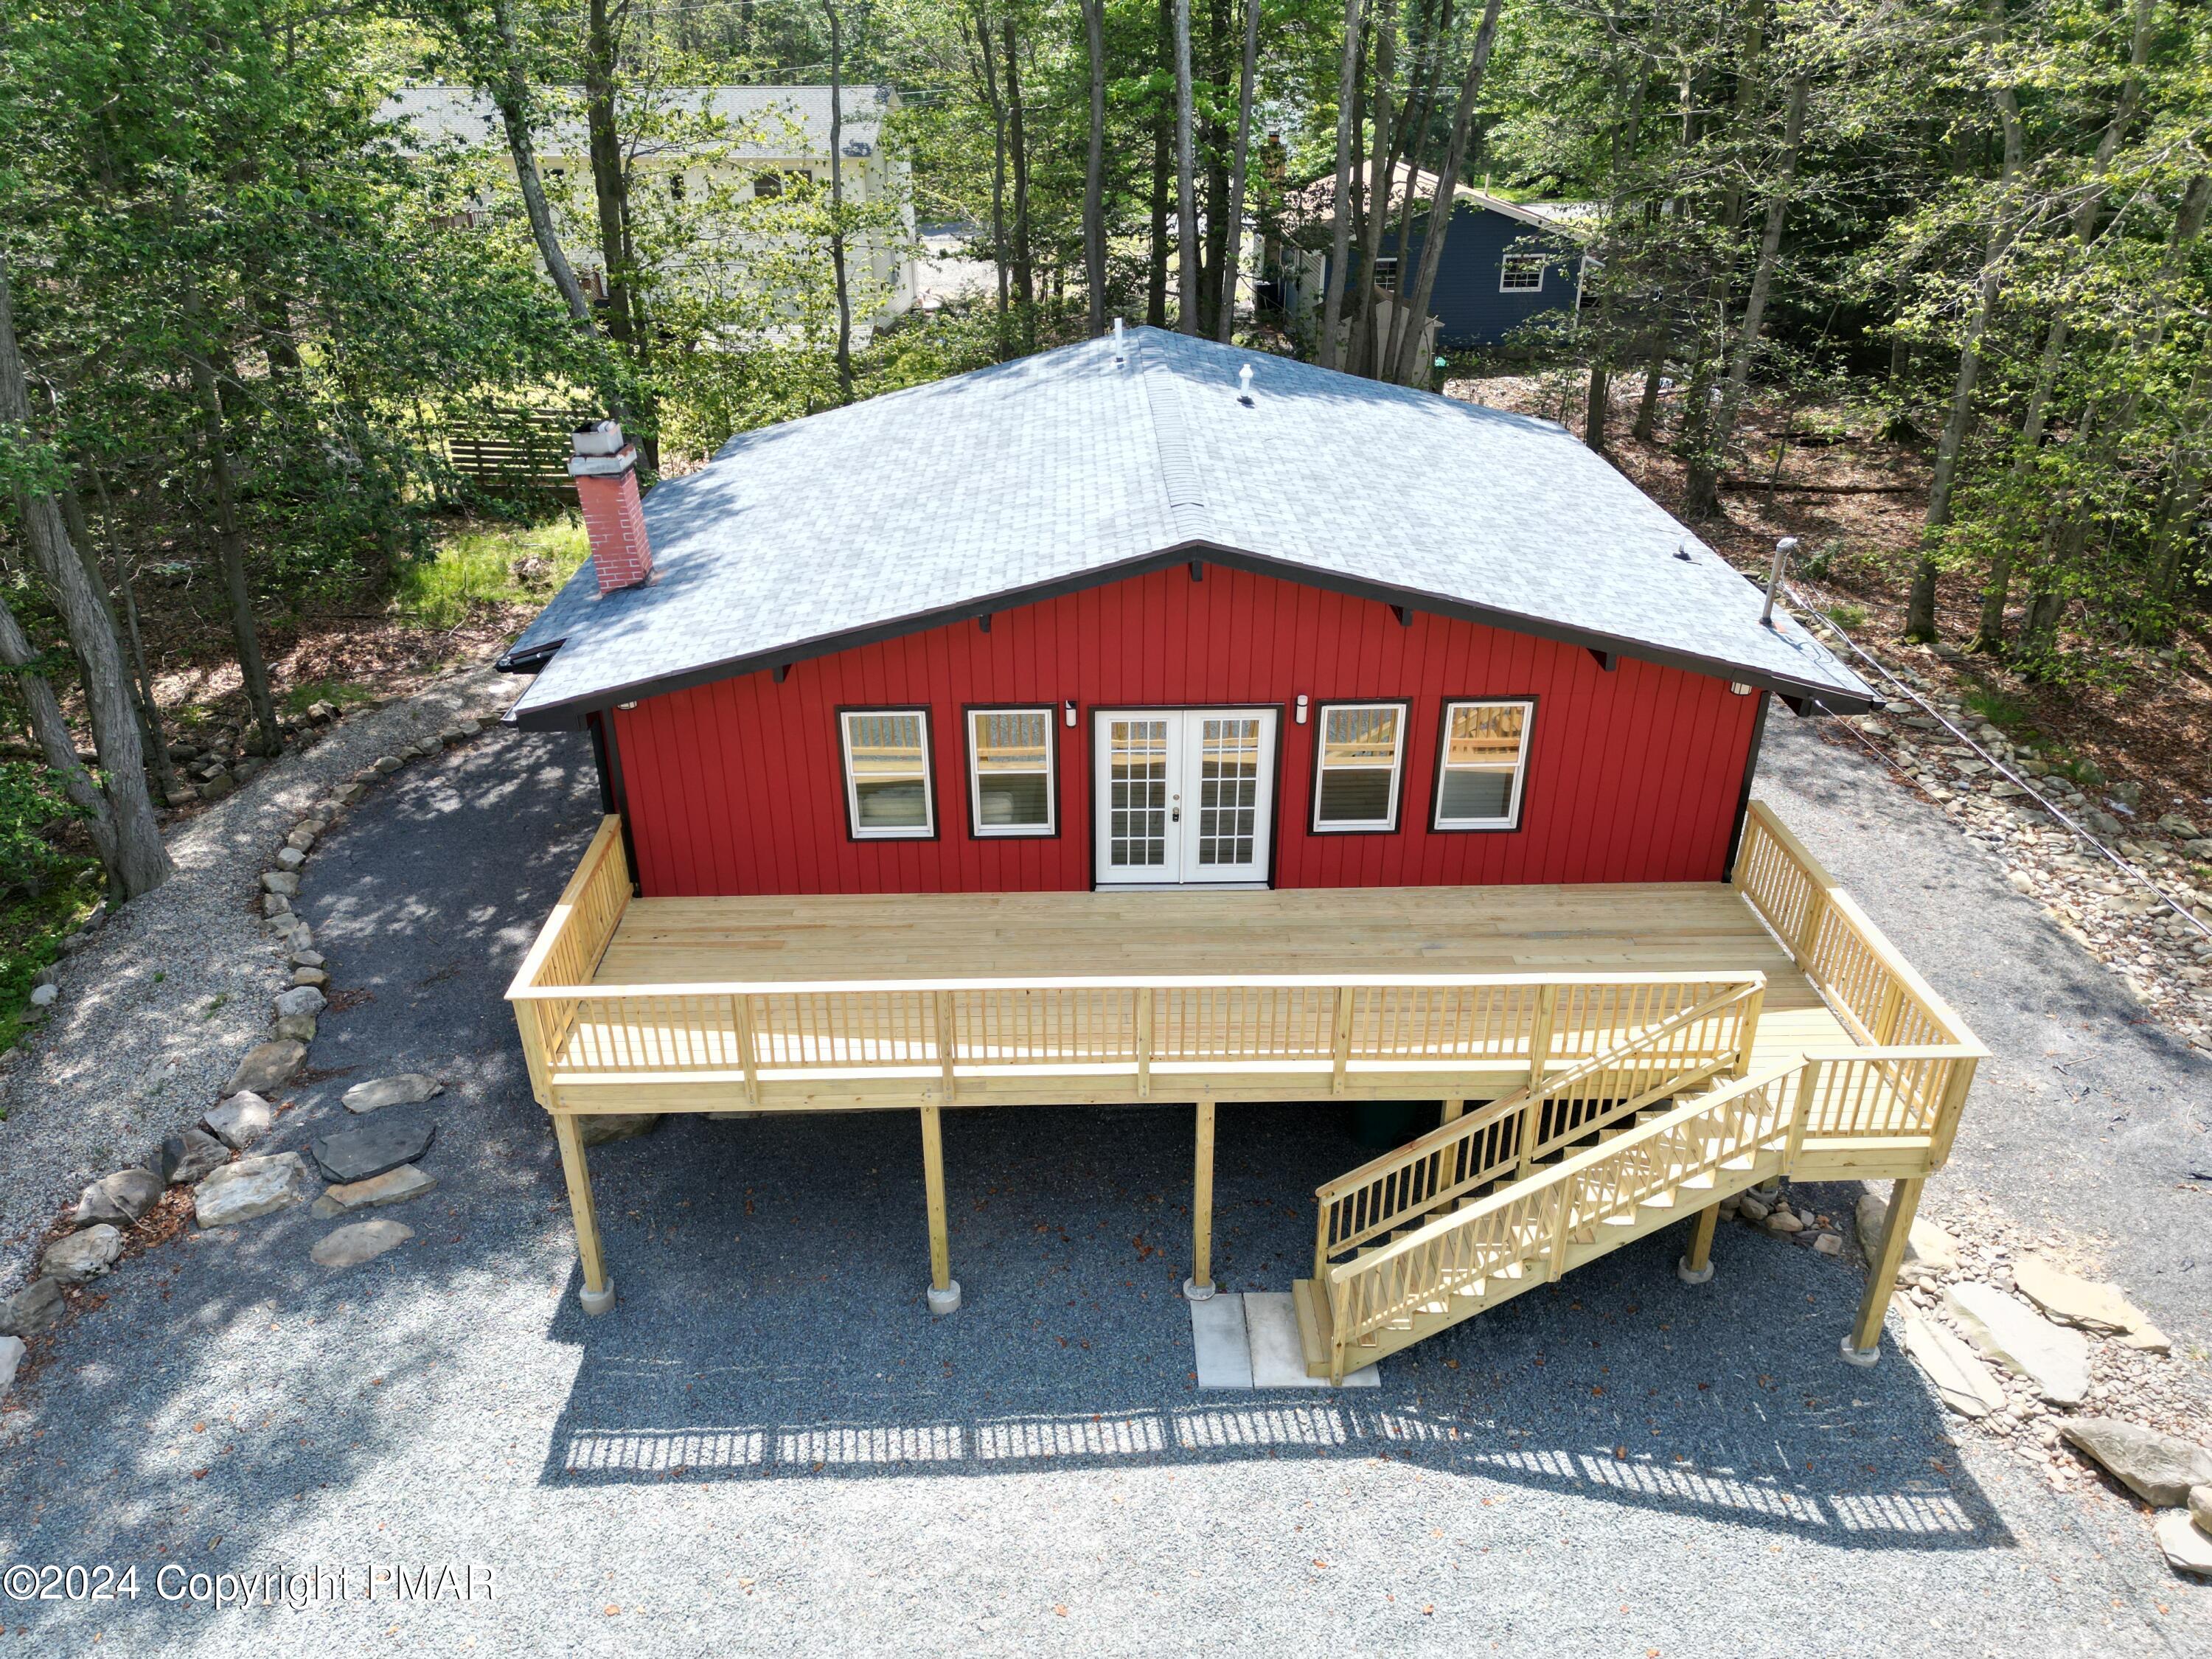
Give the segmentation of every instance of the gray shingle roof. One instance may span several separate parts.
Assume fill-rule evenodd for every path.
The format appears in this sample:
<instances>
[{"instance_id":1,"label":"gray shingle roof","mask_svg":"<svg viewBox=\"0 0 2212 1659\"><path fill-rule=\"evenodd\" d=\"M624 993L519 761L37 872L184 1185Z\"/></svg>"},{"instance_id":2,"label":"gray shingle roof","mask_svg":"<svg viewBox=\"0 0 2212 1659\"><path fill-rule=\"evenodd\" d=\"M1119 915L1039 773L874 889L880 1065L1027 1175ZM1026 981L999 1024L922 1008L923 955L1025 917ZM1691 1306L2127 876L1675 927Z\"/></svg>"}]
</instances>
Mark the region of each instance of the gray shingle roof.
<instances>
[{"instance_id":1,"label":"gray shingle roof","mask_svg":"<svg viewBox=\"0 0 2212 1659\"><path fill-rule=\"evenodd\" d=\"M526 725L568 725L591 708L785 662L1092 584L1204 552L1217 561L1735 678L1849 711L1871 702L1866 685L1793 621L1760 625L1761 593L1620 474L1556 424L1153 330L1130 331L1121 363L1111 338L1087 342L734 437L703 470L655 486L645 506L657 573L651 584L600 596L588 562L510 650L502 665L543 667L513 712ZM1237 369L1254 367L1251 404L1239 403Z\"/></svg>"}]
</instances>

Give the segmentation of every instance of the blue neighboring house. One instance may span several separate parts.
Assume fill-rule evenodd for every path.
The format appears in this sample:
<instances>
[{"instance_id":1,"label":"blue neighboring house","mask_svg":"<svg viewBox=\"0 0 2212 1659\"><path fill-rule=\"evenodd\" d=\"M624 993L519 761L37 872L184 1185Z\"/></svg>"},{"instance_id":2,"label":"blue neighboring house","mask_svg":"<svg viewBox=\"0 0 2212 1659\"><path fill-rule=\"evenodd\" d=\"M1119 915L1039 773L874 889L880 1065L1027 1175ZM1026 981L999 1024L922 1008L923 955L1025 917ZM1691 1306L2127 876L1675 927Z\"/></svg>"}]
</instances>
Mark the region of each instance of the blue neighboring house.
<instances>
[{"instance_id":1,"label":"blue neighboring house","mask_svg":"<svg viewBox=\"0 0 2212 1659\"><path fill-rule=\"evenodd\" d=\"M1498 343L1516 328L1546 311L1573 314L1579 306L1584 251L1574 230L1575 204L1532 206L1512 203L1462 184L1429 309L1440 321L1438 345L1451 347ZM1395 234L1409 169L1401 167L1392 193L1392 216L1376 262L1384 292L1395 294L1401 269L1409 287L1418 269L1436 177L1428 172L1414 174L1416 231L1402 256ZM1299 314L1317 313L1326 289L1328 255L1325 251L1303 254L1289 280L1286 301ZM1328 228L1334 180L1325 178L1304 192L1311 220ZM1352 253L1353 289L1359 279L1359 249Z\"/></svg>"}]
</instances>

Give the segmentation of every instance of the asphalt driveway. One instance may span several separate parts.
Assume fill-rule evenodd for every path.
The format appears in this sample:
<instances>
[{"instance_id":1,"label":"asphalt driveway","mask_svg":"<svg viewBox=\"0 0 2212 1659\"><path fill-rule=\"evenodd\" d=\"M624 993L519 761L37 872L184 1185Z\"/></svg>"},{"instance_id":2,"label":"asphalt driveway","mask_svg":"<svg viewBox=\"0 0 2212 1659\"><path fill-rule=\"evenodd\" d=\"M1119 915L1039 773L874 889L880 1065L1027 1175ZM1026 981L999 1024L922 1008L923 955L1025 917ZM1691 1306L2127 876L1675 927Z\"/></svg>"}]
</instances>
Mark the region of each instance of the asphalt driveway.
<instances>
[{"instance_id":1,"label":"asphalt driveway","mask_svg":"<svg viewBox=\"0 0 2212 1659\"><path fill-rule=\"evenodd\" d=\"M2039 1654L2206 1650L2212 1593L2177 1583L2124 1505L2057 1498L2006 1455L1950 1443L1942 1412L1901 1357L1859 1372L1834 1358L1861 1285L1855 1269L1760 1234L1724 1231L1712 1285L1680 1285L1674 1236L1652 1237L1384 1364L1378 1391L1200 1395L1178 1284L1188 1267L1188 1114L1176 1109L956 1113L945 1127L959 1315L927 1316L918 1128L904 1113L672 1124L592 1155L618 1310L584 1319L559 1171L500 994L597 817L581 744L507 734L404 772L340 823L309 864L303 896L337 992L274 1148L337 1127L346 1084L404 1068L435 1072L447 1093L388 1112L434 1118L435 1193L387 1211L416 1236L367 1266L331 1273L307 1257L329 1227L301 1209L177 1242L116 1274L106 1305L68 1326L0 1424L0 1559L137 1569L136 1600L0 1601L23 1650L318 1654L370 1644L500 1653L1726 1653ZM2161 1065L2156 1097L2135 1085L2110 1157L2079 1142L2089 1114L2044 1109L2031 1060L1991 1068L1959 1168L2008 1201L2065 1212L2065 1183L2103 1168L2095 1225L2156 1186L2160 1139L2203 1123L2202 1075L2136 1027L2112 1034L2094 967L2075 976L1979 893L1980 854L1909 815L1877 811L1848 764L1784 732L1773 750L1783 809L1996 1047L2010 998L2039 1036L2063 1008L2112 1091ZM1312 1185L1363 1158L1334 1109L1223 1109L1216 1273L1230 1289L1283 1289L1310 1248ZM2130 1282L2179 1334L2208 1328L2185 1244L2124 1241ZM302 1605L216 1609L193 1597L194 1575L277 1571ZM2000 1151L2014 1135L2051 1139L2052 1182Z\"/></svg>"}]
</instances>

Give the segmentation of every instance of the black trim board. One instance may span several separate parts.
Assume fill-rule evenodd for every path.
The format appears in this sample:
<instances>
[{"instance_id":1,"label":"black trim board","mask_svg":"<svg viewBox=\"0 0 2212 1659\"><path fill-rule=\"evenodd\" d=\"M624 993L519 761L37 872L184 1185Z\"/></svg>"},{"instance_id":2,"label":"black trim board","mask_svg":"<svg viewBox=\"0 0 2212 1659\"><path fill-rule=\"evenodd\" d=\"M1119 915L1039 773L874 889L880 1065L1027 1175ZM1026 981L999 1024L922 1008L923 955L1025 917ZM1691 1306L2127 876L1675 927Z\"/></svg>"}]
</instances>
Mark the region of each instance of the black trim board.
<instances>
[{"instance_id":1,"label":"black trim board","mask_svg":"<svg viewBox=\"0 0 2212 1659\"><path fill-rule=\"evenodd\" d=\"M872 624L776 647L669 674L656 676L517 714L516 723L526 729L570 729L587 710L690 688L896 638L1167 569L1202 555L1206 562L1405 609L1441 616L1754 686L1834 714L1860 713L1874 708L1875 699L1773 675L1743 665L1544 620L1460 599L1403 588L1194 540L1150 554Z\"/></svg>"},{"instance_id":2,"label":"black trim board","mask_svg":"<svg viewBox=\"0 0 2212 1659\"><path fill-rule=\"evenodd\" d=\"M1731 879L1740 850L1753 788L1757 767L1760 757L1771 697L1770 693L1760 691L1743 771L1737 805L1729 845L1720 878L1723 883Z\"/></svg>"}]
</instances>

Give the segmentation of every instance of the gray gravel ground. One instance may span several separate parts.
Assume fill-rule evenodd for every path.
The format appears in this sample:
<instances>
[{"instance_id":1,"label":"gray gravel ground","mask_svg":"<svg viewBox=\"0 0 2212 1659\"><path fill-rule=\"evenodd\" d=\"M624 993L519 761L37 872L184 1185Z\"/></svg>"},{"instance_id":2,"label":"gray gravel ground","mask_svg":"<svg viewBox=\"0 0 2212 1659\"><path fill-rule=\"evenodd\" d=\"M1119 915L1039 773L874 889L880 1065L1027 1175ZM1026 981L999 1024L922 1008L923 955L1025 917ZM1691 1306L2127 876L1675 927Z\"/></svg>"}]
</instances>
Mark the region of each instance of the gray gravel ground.
<instances>
[{"instance_id":1,"label":"gray gravel ground","mask_svg":"<svg viewBox=\"0 0 2212 1659\"><path fill-rule=\"evenodd\" d=\"M240 790L192 818L167 840L176 873L157 890L118 911L84 949L60 963L61 1000L46 1029L22 1048L0 1080L0 1287L11 1287L28 1273L36 1244L60 1205L74 1200L83 1184L143 1155L168 1133L198 1120L242 1052L264 1034L273 998L289 981L258 920L258 877L304 808L378 757L467 716L495 713L513 700L512 682L483 668L448 676L416 697L343 720L312 747L282 759Z\"/></svg>"},{"instance_id":2,"label":"gray gravel ground","mask_svg":"<svg viewBox=\"0 0 2212 1659\"><path fill-rule=\"evenodd\" d=\"M1861 1372L1834 1358L1861 1284L1852 1267L1741 1229L1723 1231L1711 1285L1678 1283L1678 1237L1655 1237L1389 1362L1374 1393L1199 1395L1178 1283L1186 1268L1189 1121L1181 1110L957 1113L945 1128L961 1314L927 1316L917 1127L905 1114L684 1122L592 1155L621 1305L605 1320L584 1319L556 1161L526 1085L500 990L588 833L597 808L579 743L503 734L405 773L353 815L309 865L306 898L341 991L274 1145L295 1147L337 1122L346 1084L404 1067L438 1070L449 1093L406 1111L437 1118L436 1193L393 1211L417 1236L367 1267L326 1273L307 1258L326 1226L300 1210L174 1244L118 1273L107 1306L68 1327L0 1420L0 1559L138 1565L137 1602L0 1602L29 1651L325 1654L387 1638L407 1650L690 1654L1368 1653L2052 1655L2212 1651L2212 1592L2174 1581L2125 1505L2057 1498L2004 1457L1948 1443L1942 1413L1901 1356ZM1312 1185L1362 1158L1332 1108L1223 1109L1217 1274L1232 1289L1283 1288L1310 1248ZM1978 1020L1975 981L2025 936L1969 908L1987 941L1961 968L1939 942L1954 921L1898 877L1982 880L1978 854L1890 815L1870 817L1863 872L1817 818L1804 825L1917 961ZM160 1598L192 1572L350 1567L356 1598L373 1565L489 1565L489 1599L336 1602L222 1611ZM1833 762L1777 741L1778 770L1805 789ZM2040 1173L1990 1158L1993 1186L2029 1205ZM1982 1121L2022 1116L2002 1074L1978 1099ZM2180 1302L2146 1285L2154 1306L2193 1330Z\"/></svg>"}]
</instances>

